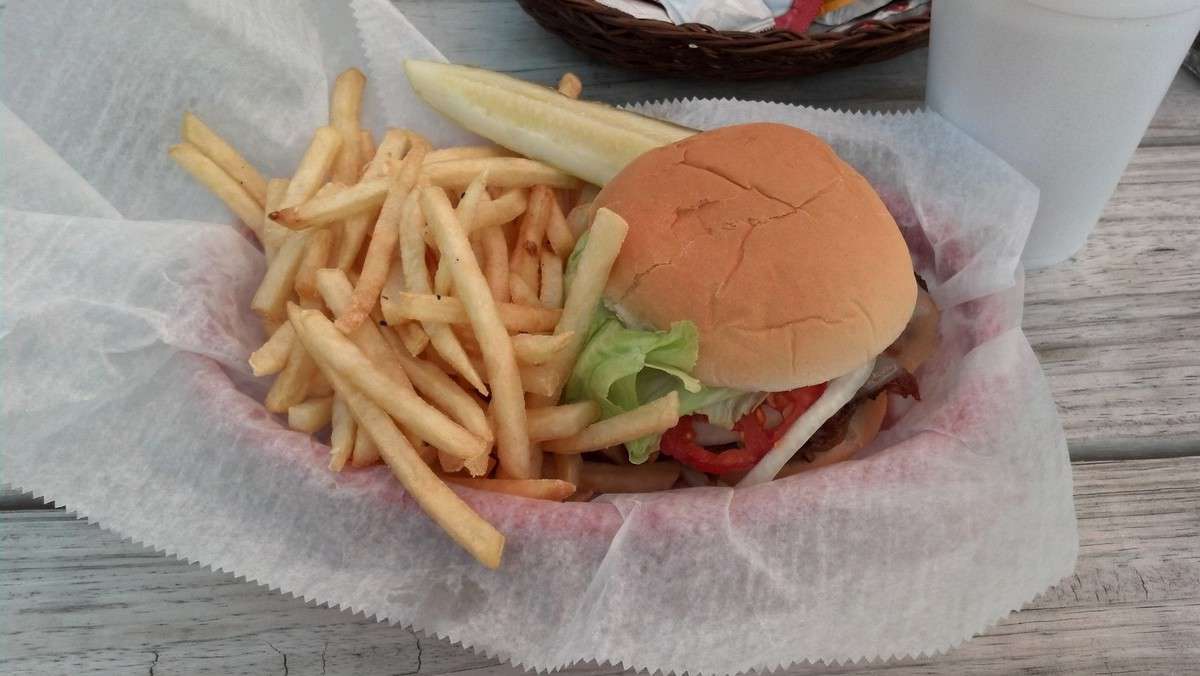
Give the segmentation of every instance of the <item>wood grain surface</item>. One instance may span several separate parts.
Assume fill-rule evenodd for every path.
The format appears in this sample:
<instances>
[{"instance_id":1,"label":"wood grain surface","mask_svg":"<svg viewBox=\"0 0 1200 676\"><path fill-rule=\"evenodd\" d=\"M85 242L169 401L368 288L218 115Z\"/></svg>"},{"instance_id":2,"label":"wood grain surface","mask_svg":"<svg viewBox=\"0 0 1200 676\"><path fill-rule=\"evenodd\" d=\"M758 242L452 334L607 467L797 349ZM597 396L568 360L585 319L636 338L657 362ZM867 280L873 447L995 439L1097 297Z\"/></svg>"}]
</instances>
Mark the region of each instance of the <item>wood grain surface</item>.
<instances>
[{"instance_id":1,"label":"wood grain surface","mask_svg":"<svg viewBox=\"0 0 1200 676\"><path fill-rule=\"evenodd\" d=\"M1084 251L1071 262L1027 275L1024 329L1048 374L1074 458L1200 454L1200 146L1140 147ZM1194 104L1200 118L1200 95Z\"/></svg>"},{"instance_id":2,"label":"wood grain surface","mask_svg":"<svg viewBox=\"0 0 1200 676\"><path fill-rule=\"evenodd\" d=\"M29 510L0 512L0 602L5 620L0 647L7 674L443 674L447 673L514 674L519 672L445 643L342 611L308 605L257 586L158 555L60 511ZM1075 464L1075 490L1082 545L1075 575L955 651L931 659L831 668L811 666L791 669L788 674L883 672L891 674L970 674L1195 673L1200 660L1200 457ZM610 674L616 669L584 665L568 670L575 674Z\"/></svg>"}]
</instances>

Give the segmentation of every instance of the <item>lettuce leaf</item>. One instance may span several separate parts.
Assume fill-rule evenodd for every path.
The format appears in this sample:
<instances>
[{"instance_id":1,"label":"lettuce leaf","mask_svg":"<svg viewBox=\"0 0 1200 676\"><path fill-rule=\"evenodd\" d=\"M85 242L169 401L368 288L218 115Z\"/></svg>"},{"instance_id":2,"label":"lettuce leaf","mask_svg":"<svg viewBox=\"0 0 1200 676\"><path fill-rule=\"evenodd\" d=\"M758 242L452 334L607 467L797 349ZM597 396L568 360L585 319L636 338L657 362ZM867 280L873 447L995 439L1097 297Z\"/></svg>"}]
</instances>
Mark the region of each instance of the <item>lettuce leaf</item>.
<instances>
[{"instance_id":1,"label":"lettuce leaf","mask_svg":"<svg viewBox=\"0 0 1200 676\"><path fill-rule=\"evenodd\" d=\"M577 361L564 391L564 400L568 402L591 400L599 405L605 418L630 410L674 391L679 394L682 414L686 415L702 409L717 407L728 401L746 398L746 393L734 389L704 387L691 373L698 356L698 331L691 321L674 322L668 330L643 330L626 328L612 311L599 307L593 318L586 344ZM660 435L651 435L625 444L630 462L641 464L658 448ZM739 405L729 410L741 410Z\"/></svg>"}]
</instances>

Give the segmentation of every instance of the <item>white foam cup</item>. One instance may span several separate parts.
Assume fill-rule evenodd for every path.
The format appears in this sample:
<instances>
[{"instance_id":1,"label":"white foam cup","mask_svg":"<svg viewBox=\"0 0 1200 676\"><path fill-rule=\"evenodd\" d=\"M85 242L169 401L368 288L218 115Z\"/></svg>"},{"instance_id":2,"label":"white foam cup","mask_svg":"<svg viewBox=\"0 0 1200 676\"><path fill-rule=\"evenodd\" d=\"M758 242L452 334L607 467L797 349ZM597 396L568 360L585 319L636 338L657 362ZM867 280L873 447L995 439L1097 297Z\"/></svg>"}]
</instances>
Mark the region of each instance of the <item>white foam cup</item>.
<instances>
[{"instance_id":1,"label":"white foam cup","mask_svg":"<svg viewBox=\"0 0 1200 676\"><path fill-rule=\"evenodd\" d=\"M1200 26L1200 0L934 0L926 104L1017 168L1041 189L1040 207L1022 258L1027 268L1043 267L1066 260L1081 250L1153 117Z\"/></svg>"}]
</instances>

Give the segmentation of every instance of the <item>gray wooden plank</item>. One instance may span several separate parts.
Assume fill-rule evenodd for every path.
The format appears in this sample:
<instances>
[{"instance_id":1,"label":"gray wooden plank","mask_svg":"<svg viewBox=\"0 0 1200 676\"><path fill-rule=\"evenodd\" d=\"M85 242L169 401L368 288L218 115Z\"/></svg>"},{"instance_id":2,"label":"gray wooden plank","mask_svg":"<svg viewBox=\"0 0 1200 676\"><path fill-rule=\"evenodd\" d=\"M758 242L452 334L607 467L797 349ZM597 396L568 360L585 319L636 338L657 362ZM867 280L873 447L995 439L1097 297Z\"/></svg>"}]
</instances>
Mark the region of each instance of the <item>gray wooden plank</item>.
<instances>
[{"instance_id":1,"label":"gray wooden plank","mask_svg":"<svg viewBox=\"0 0 1200 676\"><path fill-rule=\"evenodd\" d=\"M690 97L730 97L767 100L841 109L890 110L918 107L923 103L927 57L924 49L884 62L810 77L756 82L731 82L656 77L600 63L541 29L513 0L391 0L450 60L499 70L551 86L566 69L583 78L585 97L615 103ZM1200 116L1195 113L1200 94L1200 81L1181 69L1143 141L1153 145L1200 144Z\"/></svg>"},{"instance_id":2,"label":"gray wooden plank","mask_svg":"<svg viewBox=\"0 0 1200 676\"><path fill-rule=\"evenodd\" d=\"M0 652L6 656L6 673L117 674L151 670L156 674L442 674L446 673L513 674L515 670L439 641L341 611L306 604L257 586L155 554L59 511L0 512ZM1076 463L1075 490L1082 544L1076 574L957 650L936 658L835 668L798 667L788 674L883 672L896 674L1097 673L1186 673L1200 662L1200 458ZM582 665L569 673L593 675L616 673L612 668Z\"/></svg>"},{"instance_id":3,"label":"gray wooden plank","mask_svg":"<svg viewBox=\"0 0 1200 676\"><path fill-rule=\"evenodd\" d=\"M1200 295L1200 147L1140 147L1086 248L1073 262L1028 274L1023 326L1050 379L1074 458L1093 458L1121 454L1160 455L1200 453Z\"/></svg>"},{"instance_id":4,"label":"gray wooden plank","mask_svg":"<svg viewBox=\"0 0 1200 676\"><path fill-rule=\"evenodd\" d=\"M49 508L50 506L35 498L32 494L19 491L0 484L0 511Z\"/></svg>"}]
</instances>

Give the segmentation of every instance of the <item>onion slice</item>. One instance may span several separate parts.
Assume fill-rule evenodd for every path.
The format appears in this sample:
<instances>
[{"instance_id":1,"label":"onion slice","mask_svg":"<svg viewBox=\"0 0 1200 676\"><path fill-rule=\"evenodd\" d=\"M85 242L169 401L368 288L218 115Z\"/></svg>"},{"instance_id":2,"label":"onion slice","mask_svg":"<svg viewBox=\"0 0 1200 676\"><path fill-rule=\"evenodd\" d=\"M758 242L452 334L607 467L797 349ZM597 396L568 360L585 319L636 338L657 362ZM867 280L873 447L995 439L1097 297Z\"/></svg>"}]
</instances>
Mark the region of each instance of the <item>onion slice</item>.
<instances>
[{"instance_id":1,"label":"onion slice","mask_svg":"<svg viewBox=\"0 0 1200 676\"><path fill-rule=\"evenodd\" d=\"M819 429L822 425L851 400L873 371L875 360L873 359L853 371L830 381L823 394L791 427L775 445L736 486L740 488L765 483L772 480L783 467Z\"/></svg>"},{"instance_id":2,"label":"onion slice","mask_svg":"<svg viewBox=\"0 0 1200 676\"><path fill-rule=\"evenodd\" d=\"M697 419L692 423L695 443L701 446L717 446L740 442L741 437L738 432L728 429Z\"/></svg>"}]
</instances>

